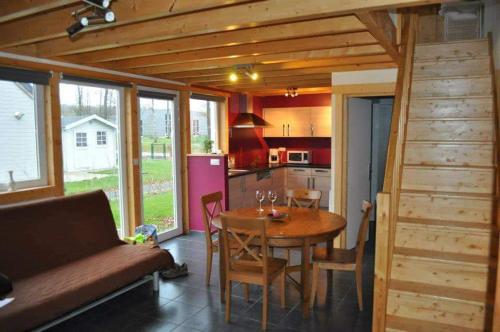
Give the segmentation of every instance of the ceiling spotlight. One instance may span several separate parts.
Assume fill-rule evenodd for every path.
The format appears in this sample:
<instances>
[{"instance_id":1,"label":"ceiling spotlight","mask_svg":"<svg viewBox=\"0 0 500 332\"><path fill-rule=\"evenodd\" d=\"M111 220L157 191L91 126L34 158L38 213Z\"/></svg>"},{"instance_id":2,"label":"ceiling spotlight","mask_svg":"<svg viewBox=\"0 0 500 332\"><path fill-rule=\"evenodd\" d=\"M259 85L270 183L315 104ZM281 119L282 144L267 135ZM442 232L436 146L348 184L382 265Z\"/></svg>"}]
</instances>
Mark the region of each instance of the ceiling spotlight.
<instances>
[{"instance_id":1,"label":"ceiling spotlight","mask_svg":"<svg viewBox=\"0 0 500 332\"><path fill-rule=\"evenodd\" d=\"M229 79L231 82L235 82L238 81L238 76L235 72L231 72L229 75Z\"/></svg>"},{"instance_id":2,"label":"ceiling spotlight","mask_svg":"<svg viewBox=\"0 0 500 332\"><path fill-rule=\"evenodd\" d=\"M116 17L114 12L110 10L107 10L104 15L104 18L107 23L110 23L115 21Z\"/></svg>"},{"instance_id":3,"label":"ceiling spotlight","mask_svg":"<svg viewBox=\"0 0 500 332\"><path fill-rule=\"evenodd\" d=\"M256 80L259 78L259 74L257 72L253 72L253 74L252 72L250 76L251 78L251 79L255 81Z\"/></svg>"},{"instance_id":4,"label":"ceiling spotlight","mask_svg":"<svg viewBox=\"0 0 500 332\"><path fill-rule=\"evenodd\" d=\"M82 0L86 3L90 5L98 7L102 9L105 9L109 7L110 6L111 0Z\"/></svg>"},{"instance_id":5,"label":"ceiling spotlight","mask_svg":"<svg viewBox=\"0 0 500 332\"><path fill-rule=\"evenodd\" d=\"M299 95L297 91L297 88L295 87L288 87L286 93L285 92L285 97L291 97L293 98L298 96Z\"/></svg>"},{"instance_id":6,"label":"ceiling spotlight","mask_svg":"<svg viewBox=\"0 0 500 332\"><path fill-rule=\"evenodd\" d=\"M259 78L259 74L256 71L255 72L251 66L248 66L245 70L245 75L247 76L254 81L255 81Z\"/></svg>"},{"instance_id":7,"label":"ceiling spotlight","mask_svg":"<svg viewBox=\"0 0 500 332\"><path fill-rule=\"evenodd\" d=\"M66 29L66 30L70 37L71 37L83 29L87 26L88 26L89 22L87 17L82 17L76 22Z\"/></svg>"}]
</instances>

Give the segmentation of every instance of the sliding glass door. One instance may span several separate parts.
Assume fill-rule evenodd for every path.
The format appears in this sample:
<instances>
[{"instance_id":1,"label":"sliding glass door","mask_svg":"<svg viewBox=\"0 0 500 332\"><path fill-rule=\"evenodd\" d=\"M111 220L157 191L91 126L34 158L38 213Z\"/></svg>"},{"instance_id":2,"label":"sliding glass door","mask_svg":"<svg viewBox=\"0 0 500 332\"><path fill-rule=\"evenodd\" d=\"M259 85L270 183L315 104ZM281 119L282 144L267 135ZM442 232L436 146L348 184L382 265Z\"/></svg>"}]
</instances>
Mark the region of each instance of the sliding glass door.
<instances>
[{"instance_id":1,"label":"sliding glass door","mask_svg":"<svg viewBox=\"0 0 500 332\"><path fill-rule=\"evenodd\" d=\"M177 99L175 94L160 90L139 90L139 115L141 158L142 201L143 219L143 224L152 224L157 226L160 242L174 236L181 234L182 230L180 198L181 197L179 163L180 158L179 121Z\"/></svg>"},{"instance_id":2,"label":"sliding glass door","mask_svg":"<svg viewBox=\"0 0 500 332\"><path fill-rule=\"evenodd\" d=\"M125 168L124 139L122 128L124 128L124 120L122 108L122 88L97 83L93 84L75 81L66 81L60 85L62 141L64 172L64 189L66 195L87 192L100 189L104 191L109 200L118 233L122 236L127 233L125 228L127 224L124 175Z\"/></svg>"}]
</instances>

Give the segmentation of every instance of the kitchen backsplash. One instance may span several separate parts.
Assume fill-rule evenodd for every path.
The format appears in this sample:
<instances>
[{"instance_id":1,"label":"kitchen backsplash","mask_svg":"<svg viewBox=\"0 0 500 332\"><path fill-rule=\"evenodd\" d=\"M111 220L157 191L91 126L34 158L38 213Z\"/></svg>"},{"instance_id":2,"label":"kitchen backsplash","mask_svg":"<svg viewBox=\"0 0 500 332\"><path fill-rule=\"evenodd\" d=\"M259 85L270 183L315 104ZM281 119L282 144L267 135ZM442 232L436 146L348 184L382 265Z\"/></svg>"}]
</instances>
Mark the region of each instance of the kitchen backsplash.
<instances>
[{"instance_id":1,"label":"kitchen backsplash","mask_svg":"<svg viewBox=\"0 0 500 332\"><path fill-rule=\"evenodd\" d=\"M229 154L235 157L235 163L237 168L245 168L268 164L268 152L269 148L285 147L289 150L309 150L313 151L313 163L318 164L330 164L331 160L331 138L263 138L263 130L259 128L253 128L241 129L231 129L229 141ZM263 108L274 107L295 107L318 106L329 106L331 103L331 94L314 94L312 95L300 95L294 98L288 98L283 96L253 97L253 112L259 116L263 116ZM239 109L237 94L233 94L229 99L229 110L228 119L230 124L234 120L240 110Z\"/></svg>"}]
</instances>

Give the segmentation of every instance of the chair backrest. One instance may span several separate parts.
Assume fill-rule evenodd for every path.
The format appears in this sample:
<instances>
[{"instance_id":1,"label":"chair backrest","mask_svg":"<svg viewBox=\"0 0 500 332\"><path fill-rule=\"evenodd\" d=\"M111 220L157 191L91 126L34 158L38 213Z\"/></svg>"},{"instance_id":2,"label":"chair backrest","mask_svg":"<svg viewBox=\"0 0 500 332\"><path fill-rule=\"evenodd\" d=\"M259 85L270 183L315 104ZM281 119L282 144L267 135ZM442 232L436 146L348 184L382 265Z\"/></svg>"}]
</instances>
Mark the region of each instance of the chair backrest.
<instances>
[{"instance_id":1,"label":"chair backrest","mask_svg":"<svg viewBox=\"0 0 500 332\"><path fill-rule=\"evenodd\" d=\"M225 269L228 274L235 270L235 266L255 266L263 268L263 277L267 279L268 266L267 262L268 254L268 247L266 233L266 225L267 217L254 218L246 217L237 217L228 215L223 212L220 215L222 226L222 230L224 245L224 256L230 259L225 259ZM238 243L239 247L236 249L229 247L229 237ZM255 239L260 243L260 250L256 251ZM252 242L252 247L249 246Z\"/></svg>"},{"instance_id":2,"label":"chair backrest","mask_svg":"<svg viewBox=\"0 0 500 332\"><path fill-rule=\"evenodd\" d=\"M369 227L370 216L373 205L369 202L363 199L362 206L362 213L363 211L362 221L359 228L357 241L356 246L356 264L362 264L362 262L365 246L365 242L367 234Z\"/></svg>"},{"instance_id":3,"label":"chair backrest","mask_svg":"<svg viewBox=\"0 0 500 332\"><path fill-rule=\"evenodd\" d=\"M316 190L302 189L287 189L287 195L288 207L296 206L297 207L312 208L319 209L319 205L321 197L321 191Z\"/></svg>"},{"instance_id":4,"label":"chair backrest","mask_svg":"<svg viewBox=\"0 0 500 332\"><path fill-rule=\"evenodd\" d=\"M211 228L213 219L219 216L219 214L223 211L222 206L222 192L218 191L220 192L216 192L209 194L205 195L201 197L202 215L205 232L205 236L208 244L212 245Z\"/></svg>"}]
</instances>

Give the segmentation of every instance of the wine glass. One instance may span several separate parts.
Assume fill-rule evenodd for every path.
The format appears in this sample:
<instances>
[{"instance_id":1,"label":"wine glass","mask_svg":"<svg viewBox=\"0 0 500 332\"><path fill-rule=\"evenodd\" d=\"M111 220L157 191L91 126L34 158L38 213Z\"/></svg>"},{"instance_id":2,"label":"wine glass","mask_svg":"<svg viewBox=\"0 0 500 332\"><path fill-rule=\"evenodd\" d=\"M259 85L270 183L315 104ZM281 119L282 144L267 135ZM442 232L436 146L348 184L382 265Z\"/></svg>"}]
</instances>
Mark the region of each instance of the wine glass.
<instances>
[{"instance_id":1,"label":"wine glass","mask_svg":"<svg viewBox=\"0 0 500 332\"><path fill-rule=\"evenodd\" d=\"M262 209L262 202L264 201L265 197L264 192L261 190L257 190L256 193L256 199L259 203L259 209L257 211L261 212L265 211Z\"/></svg>"},{"instance_id":2,"label":"wine glass","mask_svg":"<svg viewBox=\"0 0 500 332\"><path fill-rule=\"evenodd\" d=\"M271 189L268 193L268 198L271 202L271 207L273 212L275 211L274 206L274 202L277 200L278 196L277 192L272 190Z\"/></svg>"}]
</instances>

